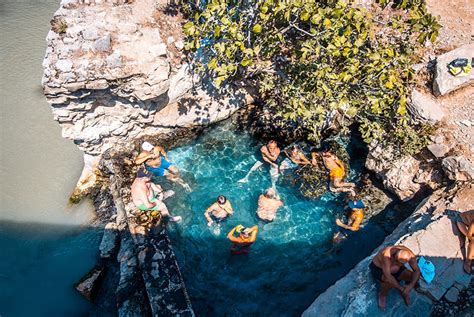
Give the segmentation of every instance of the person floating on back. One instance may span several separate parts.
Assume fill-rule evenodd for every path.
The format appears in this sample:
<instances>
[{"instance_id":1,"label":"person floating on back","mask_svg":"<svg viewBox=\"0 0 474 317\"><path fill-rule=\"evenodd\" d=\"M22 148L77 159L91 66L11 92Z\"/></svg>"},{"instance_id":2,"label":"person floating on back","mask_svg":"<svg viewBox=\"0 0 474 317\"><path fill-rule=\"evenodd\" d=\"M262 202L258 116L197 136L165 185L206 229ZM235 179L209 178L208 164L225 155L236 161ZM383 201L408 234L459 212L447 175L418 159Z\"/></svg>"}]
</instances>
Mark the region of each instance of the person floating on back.
<instances>
[{"instance_id":1,"label":"person floating on back","mask_svg":"<svg viewBox=\"0 0 474 317\"><path fill-rule=\"evenodd\" d=\"M162 216L167 217L172 221L180 221L182 217L178 216L172 217L169 212L166 206L162 200L174 194L170 191L163 193L162 187L158 185L151 182L151 175L143 169L139 169L136 177L131 187L131 194L132 200L135 205L139 210L144 211L158 211Z\"/></svg>"},{"instance_id":2,"label":"person floating on back","mask_svg":"<svg viewBox=\"0 0 474 317\"><path fill-rule=\"evenodd\" d=\"M205 211L204 215L207 220L207 225L210 226L215 222L218 223L230 215L233 215L234 211L230 202L225 196L220 195L214 203L209 207Z\"/></svg>"},{"instance_id":3,"label":"person floating on back","mask_svg":"<svg viewBox=\"0 0 474 317\"><path fill-rule=\"evenodd\" d=\"M257 216L261 219L265 221L273 221L276 216L277 211L282 205L283 207L283 202L277 194L276 196L276 192L274 188L270 188L265 191L265 193L260 195L258 201Z\"/></svg>"},{"instance_id":4,"label":"person floating on back","mask_svg":"<svg viewBox=\"0 0 474 317\"><path fill-rule=\"evenodd\" d=\"M250 247L256 240L257 235L258 231L258 226L256 225L250 228L246 228L242 225L238 225L232 229L227 235L228 238L233 244L230 249L232 254L246 254L250 251Z\"/></svg>"},{"instance_id":5,"label":"person floating on back","mask_svg":"<svg viewBox=\"0 0 474 317\"><path fill-rule=\"evenodd\" d=\"M463 236L463 240L461 246L462 248L466 247L466 250L465 254L463 267L466 273L471 273L471 268L472 260L474 260L474 210L469 210L471 211L466 211L459 214L459 221L456 222L458 228ZM466 246L465 237L467 240L467 246Z\"/></svg>"},{"instance_id":6,"label":"person floating on back","mask_svg":"<svg viewBox=\"0 0 474 317\"><path fill-rule=\"evenodd\" d=\"M318 157L321 157L324 165L329 172L330 183L329 186L331 191L336 192L353 192L353 188L355 187L355 183L344 182L344 178L346 173L345 168L343 163L336 155L332 153L327 150L323 150L320 154L316 152L312 152L312 164L317 165L316 161Z\"/></svg>"},{"instance_id":7,"label":"person floating on back","mask_svg":"<svg viewBox=\"0 0 474 317\"><path fill-rule=\"evenodd\" d=\"M272 183L278 176L278 167L277 160L280 154L280 149L277 144L276 140L270 140L267 144L262 146L260 150L263 160L271 165L270 173L272 178ZM258 159L251 168L245 177L239 180L238 182L247 182L250 174L265 164Z\"/></svg>"},{"instance_id":8,"label":"person floating on back","mask_svg":"<svg viewBox=\"0 0 474 317\"><path fill-rule=\"evenodd\" d=\"M167 154L163 148L159 146L154 146L148 142L144 142L142 145L142 151L137 157L135 161L137 165L144 163L146 169L150 172L155 176L164 176L168 179L172 181L176 182L183 186L186 190L190 191L190 186L181 179L179 171L177 167L171 163L169 161Z\"/></svg>"},{"instance_id":9,"label":"person floating on back","mask_svg":"<svg viewBox=\"0 0 474 317\"><path fill-rule=\"evenodd\" d=\"M364 217L364 212L365 206L361 200L357 200L354 194L350 193L350 200L348 204L351 211L347 224L344 224L340 219L336 219L336 224L344 230L349 230L347 231L353 232L358 231ZM335 234L333 238L333 242L338 242L348 236L340 231Z\"/></svg>"},{"instance_id":10,"label":"person floating on back","mask_svg":"<svg viewBox=\"0 0 474 317\"><path fill-rule=\"evenodd\" d=\"M399 291L407 306L410 304L410 292L420 278L421 272L417 262L415 254L409 249L400 245L395 246L389 246L380 251L372 260L369 266L369 268L374 278L381 283L378 298L379 307L383 310L386 308L386 298L390 289L395 288ZM408 284L402 285L400 284L401 280L407 282ZM406 262L410 265L411 269L405 267Z\"/></svg>"}]
</instances>

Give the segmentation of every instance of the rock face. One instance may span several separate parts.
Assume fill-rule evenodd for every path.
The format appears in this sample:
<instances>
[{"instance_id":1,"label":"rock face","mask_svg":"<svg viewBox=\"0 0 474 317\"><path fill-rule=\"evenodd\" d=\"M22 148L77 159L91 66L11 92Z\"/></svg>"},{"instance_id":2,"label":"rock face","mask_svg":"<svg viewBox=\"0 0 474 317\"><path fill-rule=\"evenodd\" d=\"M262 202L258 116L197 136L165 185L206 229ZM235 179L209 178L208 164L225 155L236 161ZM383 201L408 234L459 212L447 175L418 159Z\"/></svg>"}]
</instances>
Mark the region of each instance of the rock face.
<instances>
[{"instance_id":1,"label":"rock face","mask_svg":"<svg viewBox=\"0 0 474 317\"><path fill-rule=\"evenodd\" d=\"M417 254L433 262L436 268L436 275L434 280L430 285L420 279L420 287L418 291L412 291L411 297L412 301L411 306L406 306L401 298L395 291L391 291L387 300L386 316L429 316L431 309L432 299L438 299L445 295L454 286L459 289L468 287L471 276L462 272L462 259L456 227L454 221L453 211L458 210L464 211L473 209L474 184L464 184L449 190L443 189L436 192L420 204L412 215L398 226L395 230L373 254L362 261L344 277L319 296L303 314L304 317L315 316L377 316L381 314L377 302L377 286L370 273L368 267L374 255L387 245L400 244L409 247Z\"/></svg>"},{"instance_id":2,"label":"rock face","mask_svg":"<svg viewBox=\"0 0 474 317\"><path fill-rule=\"evenodd\" d=\"M474 180L474 164L462 156L450 156L443 159L442 164L444 170L447 175L451 180L458 181L470 181Z\"/></svg>"},{"instance_id":3,"label":"rock face","mask_svg":"<svg viewBox=\"0 0 474 317\"><path fill-rule=\"evenodd\" d=\"M433 85L433 91L436 96L443 95L455 90L470 83L473 83L474 79L474 71L471 70L470 74L467 76L454 76L449 73L447 66L451 61L457 58L468 58L469 62L474 58L474 44L468 44L470 45L465 45L447 53L437 57L437 62L434 82Z\"/></svg>"},{"instance_id":4,"label":"rock face","mask_svg":"<svg viewBox=\"0 0 474 317\"><path fill-rule=\"evenodd\" d=\"M411 96L411 101L408 105L408 110L411 115L418 120L432 124L436 123L442 120L445 115L442 109L432 97L428 95L422 93L414 89Z\"/></svg>"},{"instance_id":5,"label":"rock face","mask_svg":"<svg viewBox=\"0 0 474 317\"><path fill-rule=\"evenodd\" d=\"M181 64L173 45L174 54L164 39L156 17L159 1L147 0L125 1L93 1L63 0L53 19L53 27L47 37L47 49L43 63L44 71L42 83L47 100L51 104L54 117L61 125L64 137L74 140L75 144L88 155L96 156L120 142L129 142L133 139L152 134L165 133L175 128L209 124L224 119L251 100L245 90L229 88L229 95L222 96L201 85L198 78L192 74L187 64ZM179 34L180 24L176 17L166 16L167 21Z\"/></svg>"}]
</instances>

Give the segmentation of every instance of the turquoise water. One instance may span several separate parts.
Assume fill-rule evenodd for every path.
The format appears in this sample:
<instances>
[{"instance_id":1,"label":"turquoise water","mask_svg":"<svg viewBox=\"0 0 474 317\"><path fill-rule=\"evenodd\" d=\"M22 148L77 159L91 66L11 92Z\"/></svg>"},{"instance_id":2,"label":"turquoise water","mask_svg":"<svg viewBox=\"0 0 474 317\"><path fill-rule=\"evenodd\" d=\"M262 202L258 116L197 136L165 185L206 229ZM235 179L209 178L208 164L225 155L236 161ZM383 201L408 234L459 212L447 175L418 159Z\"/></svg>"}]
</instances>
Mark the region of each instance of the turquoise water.
<instances>
[{"instance_id":1,"label":"turquoise water","mask_svg":"<svg viewBox=\"0 0 474 317\"><path fill-rule=\"evenodd\" d=\"M169 199L168 206L171 212L184 218L182 223L170 226L170 235L197 316L296 316L309 306L316 296L343 275L382 241L386 233L378 224L367 223L362 230L334 249L331 240L336 230L335 217L343 212L343 195L328 193L315 200L304 199L289 183L280 178L275 187L285 203L274 222L265 224L256 218L256 204L259 194L271 185L268 168L262 168L251 175L248 183L242 184L236 182L245 175L257 158L260 145L249 134L236 132L228 125L215 128L204 134L191 144L170 151L169 157L182 171L193 190L190 194L178 189L178 195ZM248 227L258 223L260 229L257 240L249 255L229 255L230 242L226 238L227 232L238 223ZM220 227L208 228L202 212L221 194L227 196L234 208L235 214L222 223ZM349 149L352 162L351 178L356 180L364 162L363 151L352 145Z\"/></svg>"}]
</instances>

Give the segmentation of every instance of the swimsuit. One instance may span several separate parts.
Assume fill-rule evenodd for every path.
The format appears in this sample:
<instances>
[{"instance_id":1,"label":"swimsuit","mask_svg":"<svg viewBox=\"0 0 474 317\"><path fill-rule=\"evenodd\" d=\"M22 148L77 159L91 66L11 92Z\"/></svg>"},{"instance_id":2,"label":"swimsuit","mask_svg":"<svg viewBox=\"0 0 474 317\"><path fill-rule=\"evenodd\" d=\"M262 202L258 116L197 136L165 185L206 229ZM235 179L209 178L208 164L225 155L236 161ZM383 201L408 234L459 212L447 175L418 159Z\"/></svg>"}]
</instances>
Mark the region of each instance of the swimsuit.
<instances>
[{"instance_id":1,"label":"swimsuit","mask_svg":"<svg viewBox=\"0 0 474 317\"><path fill-rule=\"evenodd\" d=\"M343 167L338 164L338 167L336 167L331 170L329 175L331 179L339 178L343 178L345 174L345 172L344 167Z\"/></svg>"},{"instance_id":2,"label":"swimsuit","mask_svg":"<svg viewBox=\"0 0 474 317\"><path fill-rule=\"evenodd\" d=\"M373 261L370 262L369 268L374 278L379 281L382 282L383 270L375 265ZM397 280L397 281L401 281L400 277L402 273L406 270L406 267L402 265L397 272L392 274Z\"/></svg>"},{"instance_id":3,"label":"swimsuit","mask_svg":"<svg viewBox=\"0 0 474 317\"><path fill-rule=\"evenodd\" d=\"M136 207L139 209L143 211L147 211L150 210L154 211L158 210L158 209L160 205L158 200L154 191L152 191L153 193L153 197L154 198L150 199L150 203L152 203L157 202L155 206L151 208L147 208L143 203Z\"/></svg>"},{"instance_id":4,"label":"swimsuit","mask_svg":"<svg viewBox=\"0 0 474 317\"><path fill-rule=\"evenodd\" d=\"M165 174L165 170L169 169L169 168L172 164L165 159L162 155L160 155L161 159L161 163L160 166L156 167L150 166L146 164L145 165L146 169L154 175L159 176L164 176Z\"/></svg>"}]
</instances>

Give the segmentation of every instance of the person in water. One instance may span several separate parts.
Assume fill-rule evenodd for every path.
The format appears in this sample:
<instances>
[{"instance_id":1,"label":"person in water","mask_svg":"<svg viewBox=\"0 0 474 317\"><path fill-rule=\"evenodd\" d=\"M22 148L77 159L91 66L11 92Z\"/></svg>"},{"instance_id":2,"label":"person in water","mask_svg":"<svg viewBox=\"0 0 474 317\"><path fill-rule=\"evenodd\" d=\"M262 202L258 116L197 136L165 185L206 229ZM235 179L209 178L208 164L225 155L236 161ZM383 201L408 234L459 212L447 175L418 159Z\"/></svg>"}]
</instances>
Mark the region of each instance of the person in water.
<instances>
[{"instance_id":1,"label":"person in water","mask_svg":"<svg viewBox=\"0 0 474 317\"><path fill-rule=\"evenodd\" d=\"M465 254L463 267L466 273L471 273L471 265L474 258L474 210L470 210L465 212L459 213L459 219L456 223L459 230L462 235L463 234L461 247L463 248L466 247L466 252ZM467 247L466 244L466 238L467 240Z\"/></svg>"},{"instance_id":2,"label":"person in water","mask_svg":"<svg viewBox=\"0 0 474 317\"><path fill-rule=\"evenodd\" d=\"M241 225L237 225L228 233L227 237L233 244L230 249L232 254L246 254L250 251L250 247L256 240L257 235L258 231L258 226L256 225L250 228L246 228Z\"/></svg>"},{"instance_id":3,"label":"person in water","mask_svg":"<svg viewBox=\"0 0 474 317\"><path fill-rule=\"evenodd\" d=\"M415 254L409 249L404 246L398 245L396 246L389 246L380 251L373 259L370 264L369 268L374 278L380 282L381 284L378 296L378 303L380 308L384 310L386 306L386 298L390 289L395 288L400 291L402 297L408 306L410 303L410 292L414 287L421 275L421 272L417 262ZM411 269L405 267L406 262L410 265ZM400 284L401 281L406 281L405 285Z\"/></svg>"},{"instance_id":4,"label":"person in water","mask_svg":"<svg viewBox=\"0 0 474 317\"><path fill-rule=\"evenodd\" d=\"M324 165L329 172L330 183L329 186L331 191L336 192L353 192L356 184L348 182L344 182L345 172L345 168L343 163L336 155L332 153L325 149L320 155L316 152L312 152L312 164L316 166L318 156L321 157Z\"/></svg>"},{"instance_id":5,"label":"person in water","mask_svg":"<svg viewBox=\"0 0 474 317\"><path fill-rule=\"evenodd\" d=\"M270 140L267 144L262 146L260 150L263 160L271 165L270 173L272 178L273 183L278 177L278 167L277 160L280 154L280 149L277 144L275 140ZM250 174L265 164L258 159L251 168L245 177L239 180L238 182L243 183L248 181Z\"/></svg>"},{"instance_id":6,"label":"person in water","mask_svg":"<svg viewBox=\"0 0 474 317\"><path fill-rule=\"evenodd\" d=\"M277 210L285 204L283 202L277 194L274 188L268 188L265 193L260 195L258 201L257 214L260 219L267 221L273 221L276 216Z\"/></svg>"},{"instance_id":7,"label":"person in water","mask_svg":"<svg viewBox=\"0 0 474 317\"><path fill-rule=\"evenodd\" d=\"M182 217L178 216L172 217L162 200L174 194L172 191L164 192L160 186L151 182L151 175L143 169L139 169L136 177L131 187L131 193L132 201L139 210L144 211L158 211L164 217L168 217L172 221L180 221Z\"/></svg>"},{"instance_id":8,"label":"person in water","mask_svg":"<svg viewBox=\"0 0 474 317\"><path fill-rule=\"evenodd\" d=\"M300 150L298 146L294 145L295 146L292 146L288 149L284 151L287 157L280 165L280 170L291 169L295 168L301 165L310 165L311 163L306 157L302 151Z\"/></svg>"},{"instance_id":9,"label":"person in water","mask_svg":"<svg viewBox=\"0 0 474 317\"><path fill-rule=\"evenodd\" d=\"M183 186L188 192L190 189L189 185L182 180L178 169L176 166L169 162L170 161L165 150L159 146L154 146L148 142L144 142L142 145L142 151L137 157L135 161L137 165L144 163L146 169L154 175L157 176L164 176L168 179L172 181L176 182Z\"/></svg>"},{"instance_id":10,"label":"person in water","mask_svg":"<svg viewBox=\"0 0 474 317\"><path fill-rule=\"evenodd\" d=\"M336 219L336 224L343 229L343 231L347 230L350 232L354 232L359 230L364 217L364 212L365 206L361 200L357 200L354 194L350 193L351 199L348 204L351 211L347 224L344 224L340 219ZM343 239L348 236L343 232L340 231L335 234L333 238L333 242L337 242Z\"/></svg>"},{"instance_id":11,"label":"person in water","mask_svg":"<svg viewBox=\"0 0 474 317\"><path fill-rule=\"evenodd\" d=\"M230 202L225 196L220 195L214 203L209 207L205 211L204 215L207 220L207 225L210 226L214 223L213 217L215 220L215 222L220 222L228 216L233 215L234 211Z\"/></svg>"}]
</instances>

